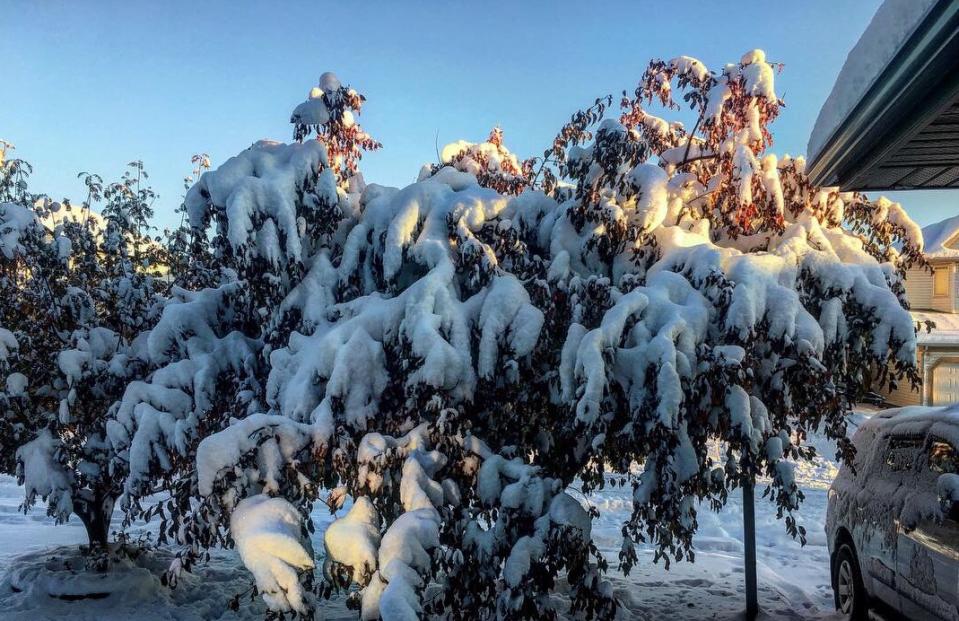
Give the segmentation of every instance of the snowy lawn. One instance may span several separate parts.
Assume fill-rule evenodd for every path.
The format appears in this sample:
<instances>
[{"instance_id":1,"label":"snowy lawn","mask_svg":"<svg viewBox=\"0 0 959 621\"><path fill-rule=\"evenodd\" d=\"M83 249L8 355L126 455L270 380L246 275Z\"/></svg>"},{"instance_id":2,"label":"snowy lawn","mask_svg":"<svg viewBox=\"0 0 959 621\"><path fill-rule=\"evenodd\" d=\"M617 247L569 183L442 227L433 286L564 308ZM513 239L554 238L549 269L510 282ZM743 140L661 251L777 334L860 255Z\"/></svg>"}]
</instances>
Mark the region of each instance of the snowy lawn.
<instances>
[{"instance_id":1,"label":"snowy lawn","mask_svg":"<svg viewBox=\"0 0 959 621\"><path fill-rule=\"evenodd\" d=\"M697 538L695 563L672 563L668 572L652 562L652 549L640 552L641 561L627 579L616 572L609 573L617 594L634 619L659 619L667 612L683 619L734 619L739 617L744 605L742 522L742 498L733 496L721 515L705 510L699 515L700 529ZM773 506L769 502L756 501L759 595L761 608L770 619L820 619L835 618L828 566L828 551L823 530L826 505L826 489L805 489L806 499L799 522L806 527L808 540L804 548L786 534L782 522L776 520ZM620 545L617 522L630 507L627 494L599 494L595 501L604 514L594 529L594 539L613 562Z\"/></svg>"},{"instance_id":2,"label":"snowy lawn","mask_svg":"<svg viewBox=\"0 0 959 621\"><path fill-rule=\"evenodd\" d=\"M242 606L239 614L229 610L226 603L233 595L248 590L252 579L242 566L235 551L215 551L210 562L185 578L176 589L165 589L157 578L169 561L169 554L161 551L137 564L145 570L130 570L125 582L115 587L116 592L102 599L69 601L54 598L26 587L17 593L19 572L29 572L41 563L60 562L73 557L77 545L84 540L84 531L78 519L57 527L36 507L25 516L18 508L24 494L12 478L0 476L0 567L4 568L0 582L0 608L3 618L17 620L62 618L100 620L136 619L143 621L166 619L260 619L264 608L259 598ZM743 587L742 503L739 494L732 495L726 508L720 515L701 507L695 563L672 563L669 571L652 563L652 550L641 550L641 561L626 578L615 570L620 543L619 526L630 510L630 495L625 488L608 488L590 496L589 501L600 509L602 515L594 524L593 537L615 568L608 574L624 607L623 618L659 619L672 614L678 619L735 619L744 607ZM839 618L834 614L828 568L828 553L823 529L826 505L826 489L838 470L832 461L821 459L796 471L806 497L799 520L807 529L808 542L804 548L786 534L782 522L776 519L773 504L757 499L757 531L760 601L766 619L822 619ZM332 518L323 506L313 514L317 524L313 548L322 554L322 537ZM335 599L323 609L327 619L355 619L355 613L346 609L344 601ZM820 453L833 454L827 442L820 442Z\"/></svg>"}]
</instances>

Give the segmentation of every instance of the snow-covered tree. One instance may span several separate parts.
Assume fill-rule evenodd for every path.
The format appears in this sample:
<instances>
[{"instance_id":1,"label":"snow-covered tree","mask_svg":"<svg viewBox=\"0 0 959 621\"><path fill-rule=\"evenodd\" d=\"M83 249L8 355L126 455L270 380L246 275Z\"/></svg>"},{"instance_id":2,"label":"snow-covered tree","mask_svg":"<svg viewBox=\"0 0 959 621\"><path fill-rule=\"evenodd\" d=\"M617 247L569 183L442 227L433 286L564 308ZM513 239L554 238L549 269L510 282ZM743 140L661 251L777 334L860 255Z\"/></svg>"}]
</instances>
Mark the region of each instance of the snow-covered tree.
<instances>
[{"instance_id":1,"label":"snow-covered tree","mask_svg":"<svg viewBox=\"0 0 959 621\"><path fill-rule=\"evenodd\" d=\"M363 151L378 150L382 145L366 133L358 123L355 117L360 115L362 106L366 100L364 96L348 86L343 86L335 74L327 72L320 76L319 85L311 89L306 100L295 108L291 116L291 122L294 126L294 139L299 142L315 131L317 140L326 148L329 165L340 187L346 189L350 187L350 180L357 175Z\"/></svg>"},{"instance_id":2,"label":"snow-covered tree","mask_svg":"<svg viewBox=\"0 0 959 621\"><path fill-rule=\"evenodd\" d=\"M209 242L205 232L191 226L189 222L185 201L175 211L181 217L178 226L172 229L165 229L163 233L163 243L165 254L165 264L168 269L169 279L173 286L191 290L196 290L216 285L218 278L216 261L212 254ZM193 168L191 174L184 178L184 190L188 191L200 176L212 167L210 157L205 152L192 155L191 161Z\"/></svg>"},{"instance_id":3,"label":"snow-covered tree","mask_svg":"<svg viewBox=\"0 0 959 621\"><path fill-rule=\"evenodd\" d=\"M721 510L731 490L764 478L789 532L805 537L792 515L803 501L792 470L814 452L803 443L809 430L823 430L849 459L844 416L874 383L916 382L915 335L901 281L906 267L921 260L921 234L898 204L809 185L803 159L771 155L770 124L781 112L773 65L756 49L716 73L689 56L651 63L615 119L610 96L573 115L540 159L520 160L506 148L499 128L483 143L454 142L405 189L366 184L358 168L362 152L380 147L355 121L365 98L328 73L293 112L294 144L261 141L200 176L182 203L190 227L171 234L164 249L151 234L152 195L139 162L115 185L85 174L89 197L81 209L28 194L28 164L0 159L0 468L21 474L30 501L43 496L58 519L78 513L96 544L105 543L107 518L119 494L128 517L160 520L160 539L184 546L168 577L189 569L207 547L234 544L273 613L307 613L335 590L346 590L363 618L542 619L558 614L551 594L560 576L569 584L571 613L609 619L618 609L590 530L597 511L577 496L605 485L629 485L634 509L622 528L621 570L630 571L640 540L654 545L657 560L692 559L698 506ZM339 516L325 534L322 572L309 542L310 510L320 500ZM652 115L653 108L678 109L674 88L691 109L694 127ZM105 198L102 219L88 208Z\"/></svg>"},{"instance_id":4,"label":"snow-covered tree","mask_svg":"<svg viewBox=\"0 0 959 621\"><path fill-rule=\"evenodd\" d=\"M348 588L363 618L405 619L438 613L453 618L548 618L556 614L550 594L561 573L571 585L571 608L586 617L609 618L617 609L589 529L595 513L570 494L576 478L584 491L611 484L632 486L635 507L623 527L622 569L630 570L639 540L654 544L659 560L692 558L699 500L718 511L732 489L764 477L790 533L805 536L791 515L803 500L792 473L796 463L814 455L803 439L813 429L823 430L849 459L844 418L872 381L916 381L914 328L901 293L904 267L921 260L921 234L898 204L809 185L802 158L775 157L768 125L781 111L771 65L758 49L715 73L688 56L650 64L633 95L623 95L621 117L608 119L609 98L573 116L540 161L518 162L496 131L485 144L456 143L444 149L441 165L424 167L418 182L402 189L362 184L350 153L363 143L345 111L363 100L329 73L293 115L298 141L316 129L318 139L287 145L262 141L200 178L186 198L192 224L202 230L213 224L214 246L232 278L215 289L177 293L150 337L151 360L165 364L142 389L131 384L118 411L114 444L130 463L129 491L162 471L184 490L163 516L174 539L189 546L179 569L205 547L233 539L271 610L306 613L334 589ZM307 515L317 499L344 513L327 530L322 580L316 582ZM672 89L681 89L697 120L692 130L652 115L651 105L677 108Z\"/></svg>"},{"instance_id":5,"label":"snow-covered tree","mask_svg":"<svg viewBox=\"0 0 959 621\"><path fill-rule=\"evenodd\" d=\"M102 188L103 205L100 255L106 277L102 283L99 293L107 313L106 321L116 327L125 339L130 340L155 323L159 297L165 293L166 280L160 278L166 266L166 254L158 238L151 237L153 210L152 205L157 196L146 183L148 175L141 160L130 163L119 181L108 184Z\"/></svg>"},{"instance_id":6,"label":"snow-covered tree","mask_svg":"<svg viewBox=\"0 0 959 621\"><path fill-rule=\"evenodd\" d=\"M7 202L19 201L23 202L28 198L27 185L27 180L32 171L31 164L19 158L11 158L10 153L15 150L15 145L0 138L0 201Z\"/></svg>"},{"instance_id":7,"label":"snow-covered tree","mask_svg":"<svg viewBox=\"0 0 959 621\"><path fill-rule=\"evenodd\" d=\"M90 210L89 200L99 198L102 184L94 174L84 177L91 194L80 208L28 193L25 183L29 165L10 159L0 172L0 187L5 188L0 205L0 385L0 471L17 475L26 490L25 508L41 498L47 502L49 514L61 522L76 514L85 525L91 546L102 548L107 542L110 517L123 481L123 473L112 470L112 452L104 434L109 411L129 382L144 370L136 339L148 324L158 297L156 281L140 263L131 261L129 254L148 250L146 240L141 240L140 251L124 225L123 199L114 199L113 212L105 220Z\"/></svg>"},{"instance_id":8,"label":"snow-covered tree","mask_svg":"<svg viewBox=\"0 0 959 621\"><path fill-rule=\"evenodd\" d=\"M232 420L266 409L267 357L273 343L287 344L292 331L315 318L308 313L327 307L329 302L313 300L314 286L306 277L308 261L349 223L343 214L356 212L364 185L356 167L363 150L377 146L353 120L351 109L358 114L363 96L341 85L331 73L320 78L325 91L315 88L293 116L300 140L315 130L317 138L289 146L264 140L220 166L215 173L204 173L188 191L183 205L191 230L180 238L192 240L206 266L200 274L194 265L185 272L192 281L206 287L192 292L176 282L158 323L146 340L146 355L152 370L149 378L129 384L108 426L117 469L128 471L124 502L130 518L158 516L161 521L161 539L210 544L217 540L187 529L183 519L197 493L193 474L197 444L203 438L226 427ZM142 503L142 498L162 492L173 494L170 503ZM287 178L288 184L272 183L275 176ZM328 149L338 155L334 161L328 157Z\"/></svg>"}]
</instances>

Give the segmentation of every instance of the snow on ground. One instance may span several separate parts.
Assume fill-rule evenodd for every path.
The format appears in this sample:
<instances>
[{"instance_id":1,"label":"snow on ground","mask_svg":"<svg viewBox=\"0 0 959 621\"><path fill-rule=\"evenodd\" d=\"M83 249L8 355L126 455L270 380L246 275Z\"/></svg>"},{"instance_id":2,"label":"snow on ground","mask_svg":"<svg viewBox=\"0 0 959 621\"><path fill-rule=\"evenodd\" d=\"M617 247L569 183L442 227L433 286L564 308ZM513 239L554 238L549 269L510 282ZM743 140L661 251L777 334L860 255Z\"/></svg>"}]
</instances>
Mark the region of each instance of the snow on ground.
<instances>
[{"instance_id":1,"label":"snow on ground","mask_svg":"<svg viewBox=\"0 0 959 621\"><path fill-rule=\"evenodd\" d=\"M261 619L264 608L260 598L243 603L238 614L226 608L231 596L248 590L253 579L241 564L235 550L214 550L211 561L183 577L176 590L161 586L158 577L170 562L170 552L160 551L126 565L122 580L101 589L114 592L101 599L63 600L31 588L29 578L45 565L62 569L63 563L77 564L76 546L84 541L83 527L75 518L65 525L55 527L40 507L23 514L18 508L24 493L11 477L0 476L0 608L3 618L17 621L69 618L81 621L113 621L135 618L139 621ZM640 561L627 578L616 572L620 525L630 512L630 488L610 487L589 496L588 501L602 512L592 528L595 542L610 561L609 578L624 607L623 619L659 619L670 613L689 620L738 619L744 606L742 503L739 494L732 494L724 511L718 514L700 507L695 563L672 563L669 571L652 562L652 549L639 549ZM797 469L797 477L806 496L798 521L807 528L808 541L804 548L785 533L783 522L776 519L774 505L761 499L762 486L758 486L756 510L760 600L765 619L835 619L824 530L827 488L837 473L832 444L819 437L810 439L822 457ZM323 553L322 537L333 518L322 504L313 514L317 529L313 536L313 549ZM325 619L356 619L341 597L328 603L323 610ZM136 527L134 533L150 532L150 527ZM90 575L78 572L77 580L90 580ZM71 586L57 585L68 597Z\"/></svg>"},{"instance_id":2,"label":"snow on ground","mask_svg":"<svg viewBox=\"0 0 959 621\"><path fill-rule=\"evenodd\" d=\"M68 618L74 621L128 621L261 620L266 609L260 597L242 602L238 613L227 609L228 601L238 593L249 592L253 579L242 565L236 550L212 550L210 562L199 566L193 574L183 573L175 590L162 586L159 577L168 568L173 555L162 549L125 567L119 583L96 588L95 592L114 591L103 599L68 600L52 598L45 592L30 588L30 579L42 567L56 568L58 577L62 576L64 563L78 566L77 546L86 541L84 528L75 516L66 524L56 526L41 506L35 506L26 515L18 508L23 499L23 490L12 477L0 475L0 618L4 621L42 621ZM341 600L332 602L324 611L327 620L355 620L356 616ZM314 549L322 550L322 534L332 520L327 511L316 511L317 530L313 537ZM50 585L69 597L70 583ZM130 530L135 534L153 531L155 527L136 527ZM120 527L121 513L114 513L113 529ZM77 571L76 578L91 581L89 573ZM112 575L111 582L119 582Z\"/></svg>"},{"instance_id":3,"label":"snow on ground","mask_svg":"<svg viewBox=\"0 0 959 621\"><path fill-rule=\"evenodd\" d=\"M700 526L695 541L696 557L694 563L672 563L669 572L652 563L653 553L648 548L640 552L640 561L626 579L613 570L609 576L628 613L626 618L661 619L667 610L685 620L736 619L741 617L744 604L742 501L740 494L732 494L722 513L715 513L701 505L698 516ZM835 613L829 573L829 556L824 528L828 487L838 473L834 444L819 435L808 439L819 455L813 462L800 464L796 470L797 481L805 494L805 500L798 515L798 523L807 529L807 542L805 548L785 532L783 522L776 519L774 505L760 498L763 487L757 485L756 520L759 597L763 618L793 620L841 618ZM619 487L594 494L589 500L600 509L601 516L594 524L593 539L615 567L620 544L619 525L630 509L630 492ZM864 418L864 414L855 414L849 420L849 434L853 433Z\"/></svg>"},{"instance_id":4,"label":"snow on ground","mask_svg":"<svg viewBox=\"0 0 959 621\"><path fill-rule=\"evenodd\" d=\"M729 504L720 515L703 508L699 515L700 529L697 538L695 563L672 563L669 572L652 563L652 550L640 551L640 561L627 579L610 572L616 592L633 619L660 619L665 611L681 615L682 620L738 619L744 606L742 519L741 496L730 496ZM769 502L756 502L758 576L760 605L769 619L833 619L834 613L828 569L828 554L823 527L826 504L826 490L808 489L799 522L807 528L808 543L804 548L786 534ZM620 545L617 519L629 510L628 494L623 492L620 497L607 493L595 503L604 514L594 528L594 538L598 546L614 560Z\"/></svg>"}]
</instances>

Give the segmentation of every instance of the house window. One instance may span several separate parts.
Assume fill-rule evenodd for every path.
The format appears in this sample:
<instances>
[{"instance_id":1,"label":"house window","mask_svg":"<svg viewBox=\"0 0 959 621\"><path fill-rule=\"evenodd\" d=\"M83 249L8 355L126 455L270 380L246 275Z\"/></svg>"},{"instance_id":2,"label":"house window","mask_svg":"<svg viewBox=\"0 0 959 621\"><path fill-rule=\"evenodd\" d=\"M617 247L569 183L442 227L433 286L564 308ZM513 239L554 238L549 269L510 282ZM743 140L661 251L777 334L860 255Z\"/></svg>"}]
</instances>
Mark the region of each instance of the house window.
<instances>
[{"instance_id":1,"label":"house window","mask_svg":"<svg viewBox=\"0 0 959 621\"><path fill-rule=\"evenodd\" d=\"M940 297L948 295L949 283L949 276L950 270L946 267L934 269L934 296Z\"/></svg>"}]
</instances>

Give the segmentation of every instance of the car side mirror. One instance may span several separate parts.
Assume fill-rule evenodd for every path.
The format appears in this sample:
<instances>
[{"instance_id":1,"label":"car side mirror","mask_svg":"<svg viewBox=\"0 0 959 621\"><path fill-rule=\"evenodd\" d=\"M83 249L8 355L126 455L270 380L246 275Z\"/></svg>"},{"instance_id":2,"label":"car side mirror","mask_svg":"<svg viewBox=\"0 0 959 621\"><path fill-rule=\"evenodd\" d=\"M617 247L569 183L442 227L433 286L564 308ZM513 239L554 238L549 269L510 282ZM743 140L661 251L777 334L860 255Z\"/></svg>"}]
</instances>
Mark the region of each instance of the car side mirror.
<instances>
[{"instance_id":1,"label":"car side mirror","mask_svg":"<svg viewBox=\"0 0 959 621\"><path fill-rule=\"evenodd\" d=\"M959 474L949 473L944 473L939 476L937 480L937 495L939 499L943 517L953 520L959 521Z\"/></svg>"}]
</instances>

